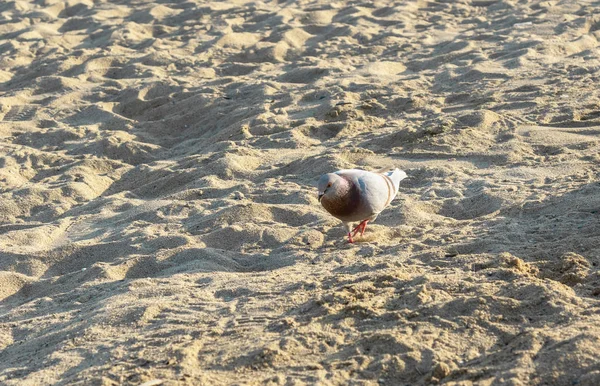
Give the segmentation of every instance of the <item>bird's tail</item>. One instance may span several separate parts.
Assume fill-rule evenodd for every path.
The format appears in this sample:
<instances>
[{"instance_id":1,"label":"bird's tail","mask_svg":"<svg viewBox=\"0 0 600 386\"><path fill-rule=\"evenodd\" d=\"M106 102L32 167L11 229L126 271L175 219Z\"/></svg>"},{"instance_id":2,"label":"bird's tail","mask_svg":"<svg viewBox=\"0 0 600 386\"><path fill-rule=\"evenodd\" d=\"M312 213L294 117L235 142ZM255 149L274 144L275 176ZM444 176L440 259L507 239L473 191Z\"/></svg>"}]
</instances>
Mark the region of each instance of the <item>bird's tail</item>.
<instances>
[{"instance_id":1,"label":"bird's tail","mask_svg":"<svg viewBox=\"0 0 600 386\"><path fill-rule=\"evenodd\" d=\"M406 178L407 174L403 171L397 168L392 171L391 171L384 173L387 176L391 179L394 184L396 191L398 190L400 181Z\"/></svg>"}]
</instances>

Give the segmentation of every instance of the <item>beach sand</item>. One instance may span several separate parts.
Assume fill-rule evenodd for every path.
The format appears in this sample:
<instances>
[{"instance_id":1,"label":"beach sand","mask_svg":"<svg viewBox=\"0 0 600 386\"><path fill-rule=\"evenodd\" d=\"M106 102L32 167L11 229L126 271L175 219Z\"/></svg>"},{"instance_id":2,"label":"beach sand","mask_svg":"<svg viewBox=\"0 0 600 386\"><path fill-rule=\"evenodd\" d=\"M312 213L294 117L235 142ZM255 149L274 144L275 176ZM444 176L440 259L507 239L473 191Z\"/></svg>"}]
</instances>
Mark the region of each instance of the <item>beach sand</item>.
<instances>
[{"instance_id":1,"label":"beach sand","mask_svg":"<svg viewBox=\"0 0 600 386\"><path fill-rule=\"evenodd\" d=\"M600 1L480 1L198 1L17 0L0 6L0 385L313 385L596 385L600 384L600 48ZM408 172L397 197L355 244L346 244L343 227L318 204L315 185L321 174L344 168L375 170L398 167Z\"/></svg>"}]
</instances>

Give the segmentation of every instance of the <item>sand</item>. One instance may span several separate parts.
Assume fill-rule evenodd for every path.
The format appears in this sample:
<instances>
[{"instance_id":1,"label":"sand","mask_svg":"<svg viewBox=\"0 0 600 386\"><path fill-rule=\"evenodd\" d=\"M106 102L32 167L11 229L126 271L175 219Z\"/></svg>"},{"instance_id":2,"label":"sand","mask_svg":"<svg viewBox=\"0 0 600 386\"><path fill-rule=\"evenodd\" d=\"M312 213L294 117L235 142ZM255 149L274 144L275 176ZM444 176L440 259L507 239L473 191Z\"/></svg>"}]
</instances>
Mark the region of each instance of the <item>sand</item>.
<instances>
[{"instance_id":1,"label":"sand","mask_svg":"<svg viewBox=\"0 0 600 386\"><path fill-rule=\"evenodd\" d=\"M382 385L600 385L600 52L600 1L482 1L198 1L19 0L0 4L0 382L5 385ZM321 174L343 168L375 169L399 167L408 172L398 197L354 245L345 243L343 226L318 205L315 184Z\"/></svg>"}]
</instances>

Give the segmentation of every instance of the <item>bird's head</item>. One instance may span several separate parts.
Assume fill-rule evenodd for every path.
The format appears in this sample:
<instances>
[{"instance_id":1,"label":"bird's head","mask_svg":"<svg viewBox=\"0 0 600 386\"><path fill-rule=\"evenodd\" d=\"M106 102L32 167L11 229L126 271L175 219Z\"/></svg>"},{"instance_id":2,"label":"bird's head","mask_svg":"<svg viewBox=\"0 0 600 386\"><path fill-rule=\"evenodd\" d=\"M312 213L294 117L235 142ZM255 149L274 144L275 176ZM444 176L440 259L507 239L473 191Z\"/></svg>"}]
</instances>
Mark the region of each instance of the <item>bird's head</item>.
<instances>
[{"instance_id":1,"label":"bird's head","mask_svg":"<svg viewBox=\"0 0 600 386\"><path fill-rule=\"evenodd\" d=\"M336 174L332 173L322 175L317 184L318 190L318 196L319 202L324 196L328 197L331 196L331 197L335 196L340 189L347 182L343 178Z\"/></svg>"}]
</instances>

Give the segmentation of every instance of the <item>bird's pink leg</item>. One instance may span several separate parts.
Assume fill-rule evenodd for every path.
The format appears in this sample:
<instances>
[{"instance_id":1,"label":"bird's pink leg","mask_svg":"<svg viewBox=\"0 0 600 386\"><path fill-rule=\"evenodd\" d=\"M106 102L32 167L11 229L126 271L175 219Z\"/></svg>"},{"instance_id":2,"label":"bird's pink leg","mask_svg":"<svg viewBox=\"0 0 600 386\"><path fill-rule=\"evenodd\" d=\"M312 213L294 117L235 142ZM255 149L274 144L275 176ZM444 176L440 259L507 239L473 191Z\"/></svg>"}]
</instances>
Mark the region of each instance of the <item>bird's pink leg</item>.
<instances>
[{"instance_id":1,"label":"bird's pink leg","mask_svg":"<svg viewBox=\"0 0 600 386\"><path fill-rule=\"evenodd\" d=\"M350 231L348 234L348 242L350 243L354 243L353 236L352 238L352 234Z\"/></svg>"},{"instance_id":2,"label":"bird's pink leg","mask_svg":"<svg viewBox=\"0 0 600 386\"><path fill-rule=\"evenodd\" d=\"M354 228L352 232L353 236L357 236L356 235L359 231L361 232L361 236L363 235L366 228L366 226L369 220L363 220L362 222L357 225L358 226Z\"/></svg>"},{"instance_id":3,"label":"bird's pink leg","mask_svg":"<svg viewBox=\"0 0 600 386\"><path fill-rule=\"evenodd\" d=\"M363 236L367 226L368 220L364 220L362 223L363 225L361 231L361 236Z\"/></svg>"}]
</instances>

